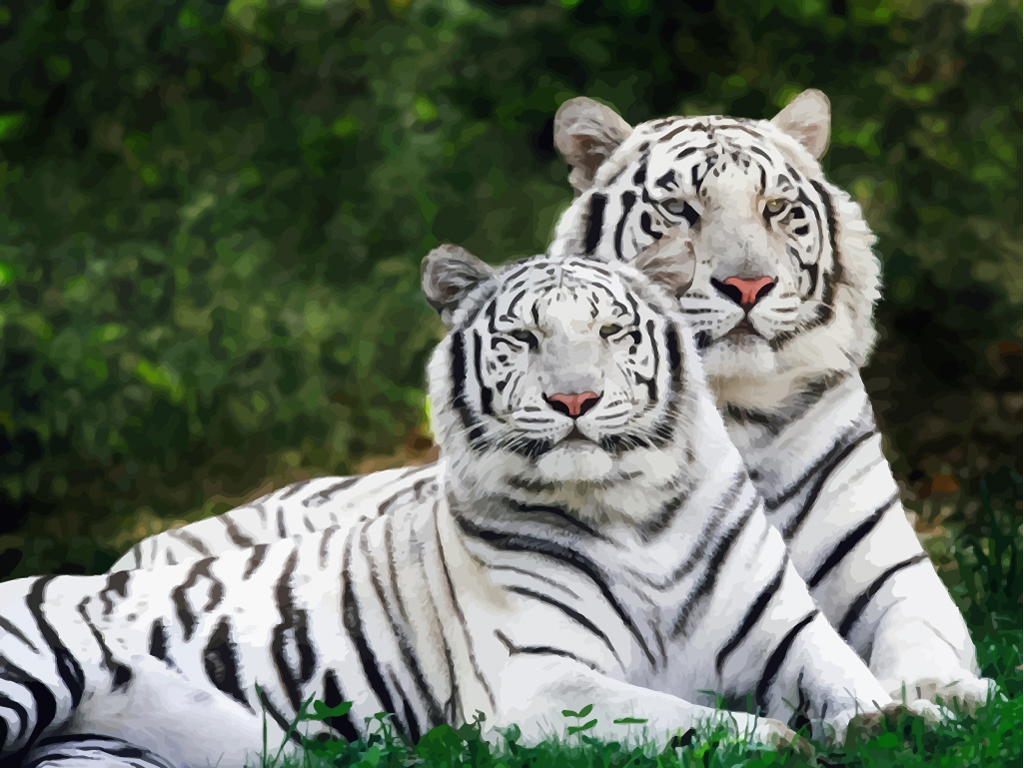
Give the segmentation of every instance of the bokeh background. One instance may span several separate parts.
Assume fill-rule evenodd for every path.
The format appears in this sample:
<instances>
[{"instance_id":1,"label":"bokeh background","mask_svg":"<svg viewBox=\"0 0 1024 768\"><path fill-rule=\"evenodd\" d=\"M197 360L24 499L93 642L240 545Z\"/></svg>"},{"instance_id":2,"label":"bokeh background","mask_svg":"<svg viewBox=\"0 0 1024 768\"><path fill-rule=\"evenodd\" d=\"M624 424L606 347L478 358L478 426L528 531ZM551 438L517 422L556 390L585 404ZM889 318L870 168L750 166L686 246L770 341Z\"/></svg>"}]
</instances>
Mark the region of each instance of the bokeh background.
<instances>
[{"instance_id":1,"label":"bokeh background","mask_svg":"<svg viewBox=\"0 0 1024 768\"><path fill-rule=\"evenodd\" d=\"M887 288L877 314L883 337L866 375L898 478L936 562L962 601L981 589L1001 590L1020 627L1021 423L1021 2L898 0L543 0L539 2L320 0L40 0L0 7L0 578L48 572L101 572L140 537L231 507L310 475L356 473L433 458L422 383L424 363L443 328L419 296L419 261L438 242L455 242L494 263L543 250L571 195L564 165L552 146L552 116L562 100L582 94L601 98L634 123L660 115L713 113L769 118L800 89L825 90L833 104L832 144L823 161L830 177L858 200L879 237Z\"/></svg>"}]
</instances>

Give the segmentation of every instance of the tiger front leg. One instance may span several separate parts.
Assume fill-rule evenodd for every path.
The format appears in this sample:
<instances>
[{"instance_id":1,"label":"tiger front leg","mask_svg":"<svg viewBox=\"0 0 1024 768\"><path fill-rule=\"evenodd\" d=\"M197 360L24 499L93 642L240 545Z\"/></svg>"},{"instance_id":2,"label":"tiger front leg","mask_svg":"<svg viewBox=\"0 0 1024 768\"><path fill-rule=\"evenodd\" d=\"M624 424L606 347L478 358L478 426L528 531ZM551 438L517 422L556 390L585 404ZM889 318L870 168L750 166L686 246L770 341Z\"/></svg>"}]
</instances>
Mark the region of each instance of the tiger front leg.
<instances>
[{"instance_id":1,"label":"tiger front leg","mask_svg":"<svg viewBox=\"0 0 1024 768\"><path fill-rule=\"evenodd\" d=\"M621 741L635 735L661 749L693 729L699 732L722 727L755 743L784 747L802 743L796 733L780 721L740 712L724 711L693 704L671 695L627 683L596 671L582 661L557 656L523 654L512 658L497 678L495 687L496 717L489 725L492 739L495 731L518 726L523 743L534 744L553 738L565 738L567 727L594 724L586 729L587 735L606 742ZM563 715L563 710L584 711L586 707L592 707L578 722ZM619 722L625 719L644 720L642 724Z\"/></svg>"},{"instance_id":2,"label":"tiger front leg","mask_svg":"<svg viewBox=\"0 0 1024 768\"><path fill-rule=\"evenodd\" d=\"M849 640L854 647L870 653L868 660L871 670L896 701L922 699L946 705L956 711L972 714L990 698L995 682L978 676L973 646L963 619L929 561L923 561L893 575L865 607L856 623L851 623Z\"/></svg>"},{"instance_id":3,"label":"tiger front leg","mask_svg":"<svg viewBox=\"0 0 1024 768\"><path fill-rule=\"evenodd\" d=\"M849 732L868 732L885 716L893 714L898 705L853 649L843 641L822 614L815 611L791 631L782 661L759 686L758 698L766 702L768 716L789 720L794 703L802 702L812 725L812 734L819 739L824 738L838 744L846 743ZM929 725L939 721L941 710L930 702L921 699L908 702L901 711L920 717Z\"/></svg>"}]
</instances>

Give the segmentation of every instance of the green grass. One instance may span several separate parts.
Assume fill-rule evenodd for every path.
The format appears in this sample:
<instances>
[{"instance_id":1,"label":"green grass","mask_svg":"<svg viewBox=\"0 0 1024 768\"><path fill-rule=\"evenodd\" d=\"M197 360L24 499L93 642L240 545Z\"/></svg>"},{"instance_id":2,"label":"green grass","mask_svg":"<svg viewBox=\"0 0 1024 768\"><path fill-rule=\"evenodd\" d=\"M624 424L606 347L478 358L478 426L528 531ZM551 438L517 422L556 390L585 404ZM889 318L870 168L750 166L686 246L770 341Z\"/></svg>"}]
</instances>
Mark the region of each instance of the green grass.
<instances>
[{"instance_id":1,"label":"green grass","mask_svg":"<svg viewBox=\"0 0 1024 768\"><path fill-rule=\"evenodd\" d=\"M349 744L340 739L307 743L302 759L275 759L280 750L267 748L252 768L394 768L416 765L431 768L466 765L481 768L554 768L672 768L741 766L748 768L763 766L868 766L872 768L927 766L1019 766L1024 764L1022 672L1021 547L1018 517L1013 510L1020 496L1019 487L1011 503L995 511L982 488L983 514L988 517L979 534L958 536L946 555L955 566L954 597L958 599L975 641L982 674L998 682L998 694L971 717L958 717L927 730L920 721L910 719L884 726L879 735L846 748L832 748L816 742L816 757L754 746L720 731L689 736L687 745L658 752L652 746L628 739L624 726L624 742L604 743L587 737L587 716L566 718L564 734L535 747L522 746L513 738L500 748L481 740L479 723L453 728L442 726L431 730L414 746L395 733L385 715L378 715L368 741ZM322 719L326 709L317 702L315 712L305 719Z\"/></svg>"}]
</instances>

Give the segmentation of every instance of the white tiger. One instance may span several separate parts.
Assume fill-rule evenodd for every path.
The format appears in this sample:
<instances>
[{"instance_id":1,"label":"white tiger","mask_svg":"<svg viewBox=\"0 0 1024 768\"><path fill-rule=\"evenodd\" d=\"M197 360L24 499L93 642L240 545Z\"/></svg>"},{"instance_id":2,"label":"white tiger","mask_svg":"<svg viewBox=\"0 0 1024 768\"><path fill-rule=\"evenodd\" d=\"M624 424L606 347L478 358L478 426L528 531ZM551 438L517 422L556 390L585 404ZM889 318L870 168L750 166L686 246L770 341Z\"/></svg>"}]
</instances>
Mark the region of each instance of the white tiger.
<instances>
[{"instance_id":1,"label":"white tiger","mask_svg":"<svg viewBox=\"0 0 1024 768\"><path fill-rule=\"evenodd\" d=\"M692 284L679 301L693 328L709 383L773 524L784 534L793 562L827 617L896 697L903 690L935 700L958 699L969 711L986 699L991 681L979 679L974 647L960 613L932 567L904 513L898 489L882 451L881 438L859 373L876 339L871 310L879 295L879 263L872 249L874 240L858 206L824 177L818 160L829 142L830 103L821 92L808 89L770 121L722 117L667 117L631 127L610 108L582 97L564 103L555 117L555 141L572 168L570 178L578 197L559 222L551 255L629 261L653 245L694 271Z\"/></svg>"},{"instance_id":2,"label":"white tiger","mask_svg":"<svg viewBox=\"0 0 1024 768\"><path fill-rule=\"evenodd\" d=\"M432 356L429 379L442 455L438 465L386 476L395 483L393 503L346 511L341 497L380 477L296 486L277 497L303 516L318 498L342 513L319 532L250 547L247 532L279 516L266 506L236 512L218 525L231 540L232 552L171 565L92 576L44 576L0 584L0 759L55 767L77 748L102 756L103 738L117 738L115 759L134 748L145 766L241 766L261 748L261 707L270 715L273 744L307 698L355 702L352 710L317 727L352 739L363 733L362 720L383 709L413 739L435 724L463 722L479 710L492 728L518 724L527 743L559 731L561 710L593 704L594 736L619 740L626 734L615 718L641 716L656 742L706 721L730 722L757 741L791 737L779 721L709 709L709 689L740 700L749 694L769 717L789 719L798 704L817 734L841 739L854 715L893 706L883 688L815 607L724 430L671 296L639 271L676 286L679 274L655 256L631 266L539 258L494 272L462 251L440 248L426 261L424 287L452 330ZM933 717L937 711L921 701L915 711ZM65 738L37 748L37 740L56 735Z\"/></svg>"}]
</instances>

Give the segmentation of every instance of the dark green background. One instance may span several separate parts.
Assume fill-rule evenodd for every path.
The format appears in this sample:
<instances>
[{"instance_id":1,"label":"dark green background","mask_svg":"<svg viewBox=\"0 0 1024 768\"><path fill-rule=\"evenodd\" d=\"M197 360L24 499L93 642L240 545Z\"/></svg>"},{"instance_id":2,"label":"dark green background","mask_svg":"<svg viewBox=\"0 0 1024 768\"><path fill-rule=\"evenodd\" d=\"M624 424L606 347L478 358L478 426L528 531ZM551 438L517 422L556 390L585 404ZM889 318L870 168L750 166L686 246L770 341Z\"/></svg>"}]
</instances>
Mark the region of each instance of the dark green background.
<instances>
[{"instance_id":1,"label":"dark green background","mask_svg":"<svg viewBox=\"0 0 1024 768\"><path fill-rule=\"evenodd\" d=\"M1019 4L792 0L651 3L647 0L563 0L559 2L181 2L177 0L51 0L0 6L0 573L101 572L134 540L182 519L223 511L263 491L308 475L362 471L426 457L422 368L442 328L418 294L418 261L438 242L453 241L494 262L543 250L570 194L564 166L552 147L552 116L562 100L584 93L612 103L632 122L674 113L771 117L797 90L814 85L832 98L834 118L826 171L861 203L879 236L887 289L878 316L884 334L866 378L890 440L890 457L938 563L947 563L965 526L982 541L993 533L993 513L1009 536L1019 536L1021 456L1021 17ZM982 511L983 480L995 513Z\"/></svg>"}]
</instances>

